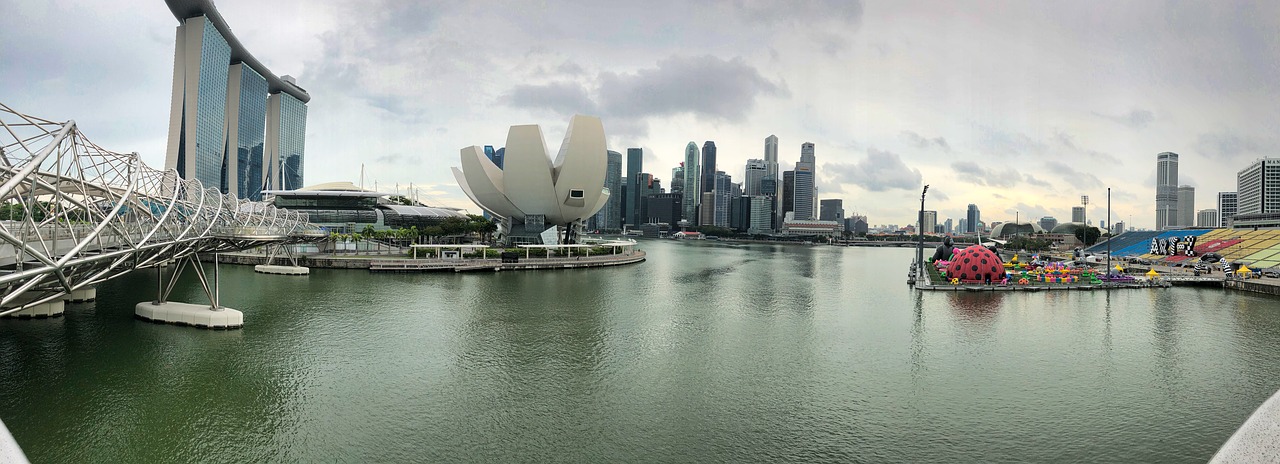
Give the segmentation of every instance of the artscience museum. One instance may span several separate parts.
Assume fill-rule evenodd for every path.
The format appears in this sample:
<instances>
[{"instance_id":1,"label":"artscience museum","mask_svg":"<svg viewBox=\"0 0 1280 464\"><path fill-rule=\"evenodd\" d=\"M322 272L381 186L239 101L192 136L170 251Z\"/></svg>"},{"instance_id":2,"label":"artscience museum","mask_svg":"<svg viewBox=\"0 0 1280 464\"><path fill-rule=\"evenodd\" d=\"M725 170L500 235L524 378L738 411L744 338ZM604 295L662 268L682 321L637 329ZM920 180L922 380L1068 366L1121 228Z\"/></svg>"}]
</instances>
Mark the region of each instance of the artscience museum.
<instances>
[{"instance_id":1,"label":"artscience museum","mask_svg":"<svg viewBox=\"0 0 1280 464\"><path fill-rule=\"evenodd\" d=\"M452 168L456 180L466 195L499 222L499 238L508 244L547 244L574 243L584 227L584 220L593 215L605 205L611 193L604 186L607 159L605 137L601 120L593 116L574 115L571 120L558 153L553 161L549 156L541 129L538 125L518 125L510 127L505 148L505 158L502 168L494 163L478 145L461 149L461 168Z\"/></svg>"}]
</instances>

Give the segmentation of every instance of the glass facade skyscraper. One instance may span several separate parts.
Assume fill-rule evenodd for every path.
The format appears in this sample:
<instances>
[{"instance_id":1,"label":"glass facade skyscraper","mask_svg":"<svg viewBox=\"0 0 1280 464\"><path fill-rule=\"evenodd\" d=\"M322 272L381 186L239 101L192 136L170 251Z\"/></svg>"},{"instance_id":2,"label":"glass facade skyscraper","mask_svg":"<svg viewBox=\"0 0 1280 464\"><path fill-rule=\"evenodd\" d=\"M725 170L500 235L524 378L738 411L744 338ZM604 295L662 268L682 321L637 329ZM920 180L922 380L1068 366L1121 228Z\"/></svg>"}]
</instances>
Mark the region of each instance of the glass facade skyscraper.
<instances>
[{"instance_id":1,"label":"glass facade skyscraper","mask_svg":"<svg viewBox=\"0 0 1280 464\"><path fill-rule=\"evenodd\" d=\"M815 186L816 164L814 150L814 143L802 143L802 149L800 161L796 163L794 178L795 185L794 198L794 220L813 220L815 215L815 203L816 191Z\"/></svg>"},{"instance_id":2,"label":"glass facade skyscraper","mask_svg":"<svg viewBox=\"0 0 1280 464\"><path fill-rule=\"evenodd\" d=\"M268 176L267 184L271 189L294 190L302 187L304 174L303 165L305 149L305 134L307 111L306 105L291 95L284 93L272 94L268 99L267 153L268 171L277 173Z\"/></svg>"},{"instance_id":3,"label":"glass facade skyscraper","mask_svg":"<svg viewBox=\"0 0 1280 464\"><path fill-rule=\"evenodd\" d=\"M714 141L706 141L702 147L701 184L702 192L713 192L715 187L716 161L716 147Z\"/></svg>"},{"instance_id":4,"label":"glass facade skyscraper","mask_svg":"<svg viewBox=\"0 0 1280 464\"><path fill-rule=\"evenodd\" d=\"M223 157L222 191L232 193L241 198L261 200L268 87L266 80L257 72L241 63L230 66L227 101L226 152Z\"/></svg>"},{"instance_id":5,"label":"glass facade skyscraper","mask_svg":"<svg viewBox=\"0 0 1280 464\"><path fill-rule=\"evenodd\" d=\"M642 179L640 175L643 170L643 148L627 148L627 168L628 189L629 193L624 218L626 224L638 225L643 223L641 215L642 196L636 193L640 191Z\"/></svg>"},{"instance_id":6,"label":"glass facade skyscraper","mask_svg":"<svg viewBox=\"0 0 1280 464\"><path fill-rule=\"evenodd\" d=\"M179 22L176 32L171 110L165 167L176 171L181 178L198 180L207 188L215 188L238 197L259 200L263 186L296 188L302 186L307 104L311 97L287 76L277 77L251 55L231 33L230 28L209 2L194 2L172 10ZM278 118L269 121L273 113Z\"/></svg>"},{"instance_id":7,"label":"glass facade skyscraper","mask_svg":"<svg viewBox=\"0 0 1280 464\"><path fill-rule=\"evenodd\" d=\"M701 190L699 163L699 151L696 142L690 141L685 148L684 179L682 203L684 211L683 218L693 225L698 223L697 211Z\"/></svg>"}]
</instances>

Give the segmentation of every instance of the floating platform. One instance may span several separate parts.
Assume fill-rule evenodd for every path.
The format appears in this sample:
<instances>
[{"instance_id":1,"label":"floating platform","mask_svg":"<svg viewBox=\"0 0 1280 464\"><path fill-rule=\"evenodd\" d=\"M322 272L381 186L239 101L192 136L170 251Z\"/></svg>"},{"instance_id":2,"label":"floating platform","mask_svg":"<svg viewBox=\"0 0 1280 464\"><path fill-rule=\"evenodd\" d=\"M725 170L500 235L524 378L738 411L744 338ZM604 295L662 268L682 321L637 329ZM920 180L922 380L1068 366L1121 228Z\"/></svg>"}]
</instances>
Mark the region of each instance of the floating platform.
<instances>
[{"instance_id":1,"label":"floating platform","mask_svg":"<svg viewBox=\"0 0 1280 464\"><path fill-rule=\"evenodd\" d=\"M237 310L223 307L213 311L208 304L201 305L168 301L163 303L145 302L138 303L135 308L135 317L150 322L189 326L207 329L232 329L244 327L243 313Z\"/></svg>"},{"instance_id":2,"label":"floating platform","mask_svg":"<svg viewBox=\"0 0 1280 464\"><path fill-rule=\"evenodd\" d=\"M309 275L309 268L301 266L287 266L277 265L261 264L259 265L255 265L254 270L259 273L283 275Z\"/></svg>"},{"instance_id":3,"label":"floating platform","mask_svg":"<svg viewBox=\"0 0 1280 464\"><path fill-rule=\"evenodd\" d=\"M12 318L28 319L33 318L40 318L59 317L63 315L65 311L65 300L56 300L40 304L6 315L5 317Z\"/></svg>"},{"instance_id":4,"label":"floating platform","mask_svg":"<svg viewBox=\"0 0 1280 464\"><path fill-rule=\"evenodd\" d=\"M91 302L96 300L96 288L90 287L74 290L69 294L64 297L64 301L72 303L78 303Z\"/></svg>"}]
</instances>

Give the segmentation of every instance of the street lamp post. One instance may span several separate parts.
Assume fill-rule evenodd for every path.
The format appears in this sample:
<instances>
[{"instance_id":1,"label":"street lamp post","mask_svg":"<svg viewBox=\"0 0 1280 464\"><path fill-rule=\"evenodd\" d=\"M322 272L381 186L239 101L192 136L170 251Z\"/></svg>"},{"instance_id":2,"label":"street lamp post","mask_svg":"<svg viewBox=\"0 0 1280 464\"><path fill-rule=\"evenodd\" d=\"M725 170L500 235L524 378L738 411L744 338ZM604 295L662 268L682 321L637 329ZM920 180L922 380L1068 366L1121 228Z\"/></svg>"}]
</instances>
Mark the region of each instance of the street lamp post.
<instances>
[{"instance_id":1,"label":"street lamp post","mask_svg":"<svg viewBox=\"0 0 1280 464\"><path fill-rule=\"evenodd\" d=\"M921 204L918 219L918 230L917 228L918 238L917 257L916 261L917 265L917 278L922 278L925 269L923 259L923 216L925 205L925 196L929 187L926 183L923 188L921 196Z\"/></svg>"},{"instance_id":2,"label":"street lamp post","mask_svg":"<svg viewBox=\"0 0 1280 464\"><path fill-rule=\"evenodd\" d=\"M1107 188L1107 225L1110 233L1114 234L1114 227L1112 227L1110 194L1111 189ZM1108 238L1107 245L1107 272L1109 273L1111 269L1111 246L1110 239L1115 236Z\"/></svg>"},{"instance_id":3,"label":"street lamp post","mask_svg":"<svg viewBox=\"0 0 1280 464\"><path fill-rule=\"evenodd\" d=\"M1087 206L1089 202L1089 198L1086 194L1081 196L1082 210L1082 222L1084 226L1084 231L1082 241L1087 249L1088 245L1089 245L1087 241L1088 235L1088 227L1089 229L1087 218Z\"/></svg>"}]
</instances>

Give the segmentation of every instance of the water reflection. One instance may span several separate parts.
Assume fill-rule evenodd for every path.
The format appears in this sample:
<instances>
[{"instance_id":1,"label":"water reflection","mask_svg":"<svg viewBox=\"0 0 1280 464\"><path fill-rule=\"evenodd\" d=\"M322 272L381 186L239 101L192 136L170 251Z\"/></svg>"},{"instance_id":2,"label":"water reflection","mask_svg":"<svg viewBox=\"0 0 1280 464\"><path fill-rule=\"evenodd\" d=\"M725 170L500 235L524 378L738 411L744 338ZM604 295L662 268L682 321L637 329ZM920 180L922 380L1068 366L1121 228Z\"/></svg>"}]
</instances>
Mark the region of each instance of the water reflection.
<instances>
[{"instance_id":1,"label":"water reflection","mask_svg":"<svg viewBox=\"0 0 1280 464\"><path fill-rule=\"evenodd\" d=\"M991 323L1003 305L1004 294L995 292L950 292L948 300L953 314L965 321Z\"/></svg>"}]
</instances>

